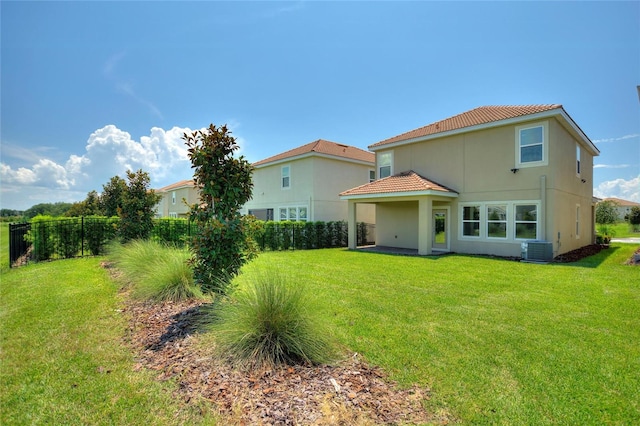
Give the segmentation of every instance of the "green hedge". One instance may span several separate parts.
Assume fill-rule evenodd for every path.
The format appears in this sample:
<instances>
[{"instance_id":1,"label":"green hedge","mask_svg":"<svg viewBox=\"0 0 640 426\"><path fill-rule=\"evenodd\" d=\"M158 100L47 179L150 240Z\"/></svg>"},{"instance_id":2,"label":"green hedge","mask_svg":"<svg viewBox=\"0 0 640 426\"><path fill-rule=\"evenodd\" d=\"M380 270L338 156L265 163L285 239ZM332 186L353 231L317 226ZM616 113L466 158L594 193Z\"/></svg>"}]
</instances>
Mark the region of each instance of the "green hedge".
<instances>
[{"instance_id":1,"label":"green hedge","mask_svg":"<svg viewBox=\"0 0 640 426\"><path fill-rule=\"evenodd\" d=\"M103 217L97 216L77 218L55 218L48 216L38 216L31 220L31 229L25 237L32 247L31 258L36 261L91 255L102 255L108 242L117 237L119 221L117 217ZM325 222L261 221L246 215L243 219L248 238L262 251L297 250L344 247L348 244L348 227L345 221ZM151 240L182 246L188 244L189 238L195 231L195 224L184 218L162 218L153 220L154 227L151 232ZM358 245L367 244L370 224L358 223L357 235Z\"/></svg>"},{"instance_id":2,"label":"green hedge","mask_svg":"<svg viewBox=\"0 0 640 426\"><path fill-rule=\"evenodd\" d=\"M299 250L344 247L348 246L348 226L346 221L317 222L283 221L255 221L258 231L254 233L253 237L261 251L269 250L273 251L294 249ZM357 232L358 245L363 245L369 242L371 224L359 222Z\"/></svg>"}]
</instances>

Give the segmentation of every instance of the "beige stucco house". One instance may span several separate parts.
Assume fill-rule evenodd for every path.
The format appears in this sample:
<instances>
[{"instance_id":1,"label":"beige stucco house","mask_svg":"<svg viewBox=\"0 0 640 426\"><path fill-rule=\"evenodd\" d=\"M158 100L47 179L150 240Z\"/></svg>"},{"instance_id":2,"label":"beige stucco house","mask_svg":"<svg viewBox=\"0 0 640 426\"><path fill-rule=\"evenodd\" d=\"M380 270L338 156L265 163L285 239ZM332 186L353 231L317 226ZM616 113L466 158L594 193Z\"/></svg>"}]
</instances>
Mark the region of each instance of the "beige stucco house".
<instances>
[{"instance_id":1,"label":"beige stucco house","mask_svg":"<svg viewBox=\"0 0 640 426\"><path fill-rule=\"evenodd\" d=\"M591 244L594 240L593 159L600 152L560 105L532 105L528 106L487 106L474 109L371 145L369 149L376 154L377 180L341 192L340 197L349 203L349 247L355 249L356 241L353 224L358 210L365 206L376 206L376 245L413 249L422 255L443 252L521 256L524 243L532 240L545 241L554 256Z\"/></svg>"},{"instance_id":2,"label":"beige stucco house","mask_svg":"<svg viewBox=\"0 0 640 426\"><path fill-rule=\"evenodd\" d=\"M375 155L370 152L351 146L320 139L254 163L253 182L253 198L243 206L241 213L253 215L262 220L334 221L347 220L348 204L337 195L342 191L375 180ZM357 222L375 223L375 207L369 206L358 210Z\"/></svg>"},{"instance_id":3,"label":"beige stucco house","mask_svg":"<svg viewBox=\"0 0 640 426\"><path fill-rule=\"evenodd\" d=\"M188 217L189 207L187 204L191 205L199 201L199 193L194 184L193 180L183 180L156 190L156 193L162 196L161 200L156 206L156 217L163 217L184 218Z\"/></svg>"},{"instance_id":4,"label":"beige stucco house","mask_svg":"<svg viewBox=\"0 0 640 426\"><path fill-rule=\"evenodd\" d=\"M608 201L613 202L615 206L617 211L618 217L619 220L623 220L629 214L630 214L633 207L640 207L640 203L638 203L631 201L613 197L609 197L611 198L606 198L602 201Z\"/></svg>"}]
</instances>

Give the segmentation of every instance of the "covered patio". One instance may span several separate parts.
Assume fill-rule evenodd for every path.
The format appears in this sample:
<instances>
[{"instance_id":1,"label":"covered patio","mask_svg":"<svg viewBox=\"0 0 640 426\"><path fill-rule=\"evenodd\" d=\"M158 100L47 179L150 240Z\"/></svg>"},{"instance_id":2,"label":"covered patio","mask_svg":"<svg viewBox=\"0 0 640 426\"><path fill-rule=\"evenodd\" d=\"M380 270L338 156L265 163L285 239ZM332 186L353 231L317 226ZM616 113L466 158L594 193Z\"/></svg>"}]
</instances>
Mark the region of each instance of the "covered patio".
<instances>
[{"instance_id":1,"label":"covered patio","mask_svg":"<svg viewBox=\"0 0 640 426\"><path fill-rule=\"evenodd\" d=\"M341 199L348 200L348 220L349 226L348 245L349 249L356 249L357 244L356 233L356 215L359 204L376 204L376 242L378 246L409 251L418 255L429 255L435 252L445 252L450 251L449 237L450 233L449 217L451 212L451 204L458 196L457 192L430 180L412 171L408 171L394 175L342 192Z\"/></svg>"}]
</instances>

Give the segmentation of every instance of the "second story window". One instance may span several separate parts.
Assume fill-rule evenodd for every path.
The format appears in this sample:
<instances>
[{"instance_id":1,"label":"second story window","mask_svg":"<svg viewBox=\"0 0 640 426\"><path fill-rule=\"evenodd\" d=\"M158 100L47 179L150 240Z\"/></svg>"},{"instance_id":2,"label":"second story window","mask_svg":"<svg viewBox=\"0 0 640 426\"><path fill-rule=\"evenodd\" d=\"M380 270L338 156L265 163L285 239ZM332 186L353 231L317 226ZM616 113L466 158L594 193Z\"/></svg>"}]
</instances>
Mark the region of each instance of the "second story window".
<instances>
[{"instance_id":1,"label":"second story window","mask_svg":"<svg viewBox=\"0 0 640 426\"><path fill-rule=\"evenodd\" d=\"M578 177L580 176L581 172L581 161L580 163L581 157L581 150L579 145L577 143L576 146L576 173Z\"/></svg>"},{"instance_id":2,"label":"second story window","mask_svg":"<svg viewBox=\"0 0 640 426\"><path fill-rule=\"evenodd\" d=\"M379 153L377 157L378 167L378 177L381 179L392 175L393 152L385 152L383 153Z\"/></svg>"},{"instance_id":3,"label":"second story window","mask_svg":"<svg viewBox=\"0 0 640 426\"><path fill-rule=\"evenodd\" d=\"M281 187L282 189L286 189L290 188L291 183L290 178L290 166L283 166L281 169Z\"/></svg>"},{"instance_id":4,"label":"second story window","mask_svg":"<svg viewBox=\"0 0 640 426\"><path fill-rule=\"evenodd\" d=\"M530 167L543 166L548 164L548 122L537 123L527 124L516 127L516 153L515 157L516 167Z\"/></svg>"},{"instance_id":5,"label":"second story window","mask_svg":"<svg viewBox=\"0 0 640 426\"><path fill-rule=\"evenodd\" d=\"M543 130L542 126L537 126L520 130L520 162L525 163L542 161L543 157Z\"/></svg>"},{"instance_id":6,"label":"second story window","mask_svg":"<svg viewBox=\"0 0 640 426\"><path fill-rule=\"evenodd\" d=\"M172 193L172 204L175 205L176 203L176 193L174 190Z\"/></svg>"},{"instance_id":7,"label":"second story window","mask_svg":"<svg viewBox=\"0 0 640 426\"><path fill-rule=\"evenodd\" d=\"M370 183L376 180L376 175L375 170L369 170L369 181Z\"/></svg>"}]
</instances>

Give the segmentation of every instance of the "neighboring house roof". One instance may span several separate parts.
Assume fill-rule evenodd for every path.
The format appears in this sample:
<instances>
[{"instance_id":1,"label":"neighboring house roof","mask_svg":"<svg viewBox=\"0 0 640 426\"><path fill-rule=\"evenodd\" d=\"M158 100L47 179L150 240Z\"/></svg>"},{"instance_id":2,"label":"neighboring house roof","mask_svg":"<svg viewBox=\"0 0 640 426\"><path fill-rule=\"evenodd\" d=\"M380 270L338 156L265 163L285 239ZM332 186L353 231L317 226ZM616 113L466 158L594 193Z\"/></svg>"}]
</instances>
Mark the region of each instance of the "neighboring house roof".
<instances>
[{"instance_id":1,"label":"neighboring house roof","mask_svg":"<svg viewBox=\"0 0 640 426\"><path fill-rule=\"evenodd\" d=\"M426 139L475 130L482 128L501 125L533 118L532 116L540 116L540 118L553 115L561 115L570 129L593 151L594 155L598 155L599 152L596 147L568 115L560 104L542 105L504 106L482 106L410 131L402 134L370 145L369 149L395 144L411 143Z\"/></svg>"},{"instance_id":2,"label":"neighboring house roof","mask_svg":"<svg viewBox=\"0 0 640 426\"><path fill-rule=\"evenodd\" d=\"M608 197L610 198L605 198L604 201L609 201L613 202L619 206L622 207L633 207L637 206L640 207L640 203L638 203L631 201L621 199L613 197Z\"/></svg>"},{"instance_id":3,"label":"neighboring house roof","mask_svg":"<svg viewBox=\"0 0 640 426\"><path fill-rule=\"evenodd\" d=\"M385 194L389 196L429 194L440 193L440 195L457 196L457 192L445 186L426 178L411 170L390 176L350 189L339 194L341 197L350 198L355 198L369 196L377 196Z\"/></svg>"},{"instance_id":4,"label":"neighboring house roof","mask_svg":"<svg viewBox=\"0 0 640 426\"><path fill-rule=\"evenodd\" d=\"M295 158L317 154L335 157L339 157L345 159L360 162L375 163L375 154L371 152L355 147L324 140L319 138L318 140L268 158L254 163L253 166L257 167L272 163L280 162L286 160L290 160Z\"/></svg>"},{"instance_id":5,"label":"neighboring house roof","mask_svg":"<svg viewBox=\"0 0 640 426\"><path fill-rule=\"evenodd\" d=\"M177 182L156 190L156 192L165 192L182 188L187 187L193 187L195 186L194 182L191 178L190 180L184 180Z\"/></svg>"}]
</instances>

